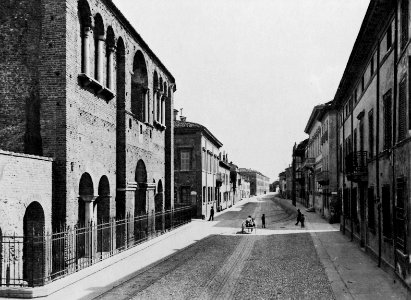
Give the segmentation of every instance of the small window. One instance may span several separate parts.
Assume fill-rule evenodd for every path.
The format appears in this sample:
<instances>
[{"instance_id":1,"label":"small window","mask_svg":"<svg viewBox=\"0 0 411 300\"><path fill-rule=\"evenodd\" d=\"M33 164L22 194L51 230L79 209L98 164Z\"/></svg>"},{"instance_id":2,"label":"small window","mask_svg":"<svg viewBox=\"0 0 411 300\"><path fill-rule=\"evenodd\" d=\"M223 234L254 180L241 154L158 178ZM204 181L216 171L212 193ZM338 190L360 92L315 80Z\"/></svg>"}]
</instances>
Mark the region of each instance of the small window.
<instances>
[{"instance_id":1,"label":"small window","mask_svg":"<svg viewBox=\"0 0 411 300\"><path fill-rule=\"evenodd\" d=\"M180 152L180 156L181 160L180 159L181 165L180 171L189 171L190 169L190 151L186 150L184 150Z\"/></svg>"},{"instance_id":2,"label":"small window","mask_svg":"<svg viewBox=\"0 0 411 300\"><path fill-rule=\"evenodd\" d=\"M374 69L374 55L373 55L370 62L370 66L371 76L373 75L375 70Z\"/></svg>"},{"instance_id":3,"label":"small window","mask_svg":"<svg viewBox=\"0 0 411 300\"><path fill-rule=\"evenodd\" d=\"M384 121L383 119L384 127L384 148L385 150L391 148L392 140L392 95L391 88L383 97L383 107Z\"/></svg>"},{"instance_id":4,"label":"small window","mask_svg":"<svg viewBox=\"0 0 411 300\"><path fill-rule=\"evenodd\" d=\"M406 113L407 115L406 106L406 77L404 77L401 81L399 85L399 97L398 118L398 141L405 139L406 135Z\"/></svg>"},{"instance_id":5,"label":"small window","mask_svg":"<svg viewBox=\"0 0 411 300\"><path fill-rule=\"evenodd\" d=\"M369 132L368 136L369 140L369 154L370 158L372 158L374 153L374 125L373 114L373 110L370 110L368 114L368 118Z\"/></svg>"}]
</instances>

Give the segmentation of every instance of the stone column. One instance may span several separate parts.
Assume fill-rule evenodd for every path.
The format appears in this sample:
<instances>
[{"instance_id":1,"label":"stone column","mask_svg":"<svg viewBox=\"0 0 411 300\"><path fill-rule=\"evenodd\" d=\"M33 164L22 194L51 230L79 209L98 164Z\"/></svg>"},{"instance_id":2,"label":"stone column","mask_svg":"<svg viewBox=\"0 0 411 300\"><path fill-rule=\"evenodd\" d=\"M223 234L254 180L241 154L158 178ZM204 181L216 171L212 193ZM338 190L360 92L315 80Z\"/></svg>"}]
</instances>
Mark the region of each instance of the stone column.
<instances>
[{"instance_id":1,"label":"stone column","mask_svg":"<svg viewBox=\"0 0 411 300\"><path fill-rule=\"evenodd\" d=\"M107 88L111 90L113 89L113 59L115 51L115 48L113 47L109 47L108 50L108 59L107 64L108 62L107 69Z\"/></svg>"},{"instance_id":2,"label":"stone column","mask_svg":"<svg viewBox=\"0 0 411 300\"><path fill-rule=\"evenodd\" d=\"M97 42L96 61L96 80L101 83L102 83L103 79L103 52L105 41L104 36L101 35L97 37Z\"/></svg>"},{"instance_id":3,"label":"stone column","mask_svg":"<svg viewBox=\"0 0 411 300\"><path fill-rule=\"evenodd\" d=\"M92 31L90 27L84 27L83 38L82 36L83 40L82 47L84 48L82 49L83 53L82 68L82 72L87 75L89 75L90 52L89 47L90 36L92 35Z\"/></svg>"},{"instance_id":4,"label":"stone column","mask_svg":"<svg viewBox=\"0 0 411 300\"><path fill-rule=\"evenodd\" d=\"M159 90L157 94L157 99L156 116L156 121L160 123L161 123L161 101L163 94L161 90Z\"/></svg>"},{"instance_id":5,"label":"stone column","mask_svg":"<svg viewBox=\"0 0 411 300\"><path fill-rule=\"evenodd\" d=\"M154 123L155 120L156 122L156 105L157 97L157 93L156 89L154 89L153 94L153 103L152 118L152 122L150 123Z\"/></svg>"},{"instance_id":6,"label":"stone column","mask_svg":"<svg viewBox=\"0 0 411 300\"><path fill-rule=\"evenodd\" d=\"M145 88L144 88L143 92L144 96L144 120L145 122L149 122L149 89Z\"/></svg>"},{"instance_id":7,"label":"stone column","mask_svg":"<svg viewBox=\"0 0 411 300\"><path fill-rule=\"evenodd\" d=\"M161 106L161 124L163 124L164 126L165 122L165 103L166 97L162 97Z\"/></svg>"}]
</instances>

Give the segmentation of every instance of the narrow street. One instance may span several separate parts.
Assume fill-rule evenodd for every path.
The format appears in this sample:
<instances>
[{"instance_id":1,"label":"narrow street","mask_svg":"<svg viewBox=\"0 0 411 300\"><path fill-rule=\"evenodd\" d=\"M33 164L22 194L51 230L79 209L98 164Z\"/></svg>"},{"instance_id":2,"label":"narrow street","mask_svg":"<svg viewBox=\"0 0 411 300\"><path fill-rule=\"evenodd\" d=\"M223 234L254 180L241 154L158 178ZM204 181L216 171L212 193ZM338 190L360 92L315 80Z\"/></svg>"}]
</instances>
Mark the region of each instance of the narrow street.
<instances>
[{"instance_id":1,"label":"narrow street","mask_svg":"<svg viewBox=\"0 0 411 300\"><path fill-rule=\"evenodd\" d=\"M214 234L207 237L166 258L159 263L153 264L135 276L105 293L96 299L159 299L163 298L180 299L256 299L286 299L290 298L319 299L333 299L333 293L329 282L317 254L310 234L304 230L294 225L296 215L287 212L273 202L272 197L267 196L256 200L248 202L239 209L226 212L216 217L214 222L204 222L204 226L212 223ZM257 218L258 226L257 233L243 234L238 234L241 222L249 215ZM262 212L266 214L267 222L267 229L260 229ZM287 230L293 232L286 235Z\"/></svg>"}]
</instances>

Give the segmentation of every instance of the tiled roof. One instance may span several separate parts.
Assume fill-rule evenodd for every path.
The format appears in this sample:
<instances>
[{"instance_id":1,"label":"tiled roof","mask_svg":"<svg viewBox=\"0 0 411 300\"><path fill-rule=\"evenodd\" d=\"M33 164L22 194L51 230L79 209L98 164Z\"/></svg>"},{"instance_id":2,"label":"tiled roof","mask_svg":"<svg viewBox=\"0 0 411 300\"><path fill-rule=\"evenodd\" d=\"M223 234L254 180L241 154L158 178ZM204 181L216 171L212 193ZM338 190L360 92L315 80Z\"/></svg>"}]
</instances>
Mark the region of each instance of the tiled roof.
<instances>
[{"instance_id":1,"label":"tiled roof","mask_svg":"<svg viewBox=\"0 0 411 300\"><path fill-rule=\"evenodd\" d=\"M176 132L179 129L198 130L203 131L208 137L211 140L220 148L223 144L204 126L200 124L192 122L183 121L175 120L174 123L174 127Z\"/></svg>"}]
</instances>

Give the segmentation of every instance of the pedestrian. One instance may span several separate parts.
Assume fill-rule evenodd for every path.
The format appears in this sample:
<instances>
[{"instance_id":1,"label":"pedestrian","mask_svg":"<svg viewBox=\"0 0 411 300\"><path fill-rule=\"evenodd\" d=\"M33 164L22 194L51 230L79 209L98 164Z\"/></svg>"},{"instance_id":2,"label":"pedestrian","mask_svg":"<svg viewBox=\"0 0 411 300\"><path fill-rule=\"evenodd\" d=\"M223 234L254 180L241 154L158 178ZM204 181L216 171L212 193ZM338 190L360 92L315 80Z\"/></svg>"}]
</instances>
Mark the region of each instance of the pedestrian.
<instances>
[{"instance_id":1,"label":"pedestrian","mask_svg":"<svg viewBox=\"0 0 411 300\"><path fill-rule=\"evenodd\" d=\"M262 219L262 228L266 228L265 223L265 214L262 214L261 221Z\"/></svg>"},{"instance_id":2,"label":"pedestrian","mask_svg":"<svg viewBox=\"0 0 411 300\"><path fill-rule=\"evenodd\" d=\"M215 208L211 207L209 220L208 221L214 220L214 209Z\"/></svg>"},{"instance_id":3,"label":"pedestrian","mask_svg":"<svg viewBox=\"0 0 411 300\"><path fill-rule=\"evenodd\" d=\"M297 223L294 225L298 225L299 222L301 222L301 218L302 214L301 215L300 209L297 209Z\"/></svg>"},{"instance_id":4,"label":"pedestrian","mask_svg":"<svg viewBox=\"0 0 411 300\"><path fill-rule=\"evenodd\" d=\"M300 223L301 221L301 228L305 227L304 224L305 219L304 214L301 214Z\"/></svg>"}]
</instances>

